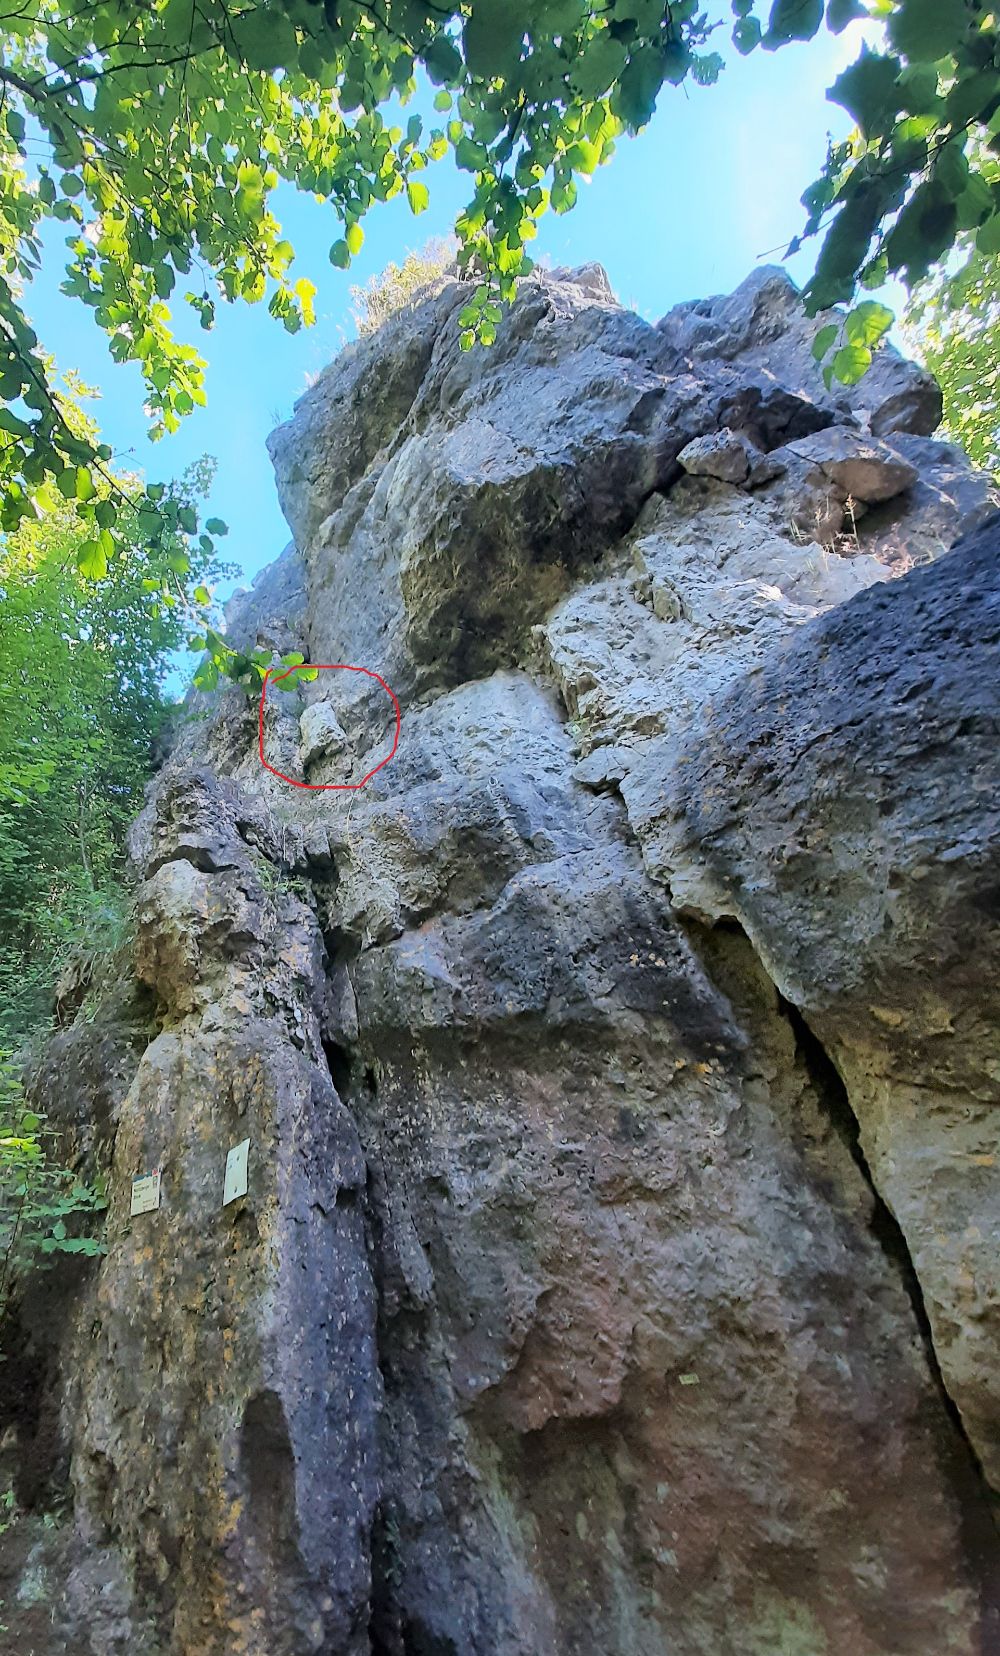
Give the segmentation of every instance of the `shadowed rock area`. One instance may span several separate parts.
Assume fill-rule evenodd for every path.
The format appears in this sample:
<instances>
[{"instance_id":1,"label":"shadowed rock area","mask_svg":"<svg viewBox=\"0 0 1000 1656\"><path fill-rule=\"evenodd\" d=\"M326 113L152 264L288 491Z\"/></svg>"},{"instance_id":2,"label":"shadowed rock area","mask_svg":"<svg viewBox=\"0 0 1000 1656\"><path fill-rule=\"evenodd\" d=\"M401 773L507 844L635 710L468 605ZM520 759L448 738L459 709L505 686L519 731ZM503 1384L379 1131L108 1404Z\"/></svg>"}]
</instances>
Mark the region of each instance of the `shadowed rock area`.
<instances>
[{"instance_id":1,"label":"shadowed rock area","mask_svg":"<svg viewBox=\"0 0 1000 1656\"><path fill-rule=\"evenodd\" d=\"M760 270L732 296L679 307L653 328L617 304L599 267L528 279L490 351L457 351L463 287L447 283L338 356L269 445L294 543L229 613L237 641L365 667L391 685L403 708L399 751L359 789L392 743L392 703L372 676L335 670L265 702L264 756L301 789L260 766L256 709L236 687L198 698L132 832L137 917L129 970L70 1011L33 1068L29 1086L111 1194L106 1257L69 1279L52 1273L0 1376L18 1404L1 1450L32 1510L0 1566L8 1648L38 1656L893 1656L990 1656L1000 1650L997 1151L1000 840L1000 522L989 483L933 433L941 408L932 380L889 350L857 388L826 395L794 290L780 271ZM221 1206L226 1152L250 1138L248 1194ZM163 1172L160 1210L129 1218L130 1180L153 1166Z\"/></svg>"}]
</instances>

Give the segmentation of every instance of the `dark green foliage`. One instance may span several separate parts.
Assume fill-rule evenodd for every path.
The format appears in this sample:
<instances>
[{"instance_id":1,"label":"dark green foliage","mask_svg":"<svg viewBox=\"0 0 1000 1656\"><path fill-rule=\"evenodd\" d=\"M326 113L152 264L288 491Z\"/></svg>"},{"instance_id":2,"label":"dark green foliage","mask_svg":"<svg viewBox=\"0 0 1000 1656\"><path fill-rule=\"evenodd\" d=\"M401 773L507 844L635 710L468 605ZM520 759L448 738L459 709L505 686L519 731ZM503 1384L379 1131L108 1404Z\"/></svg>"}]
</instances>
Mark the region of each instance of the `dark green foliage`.
<instances>
[{"instance_id":1,"label":"dark green foliage","mask_svg":"<svg viewBox=\"0 0 1000 1656\"><path fill-rule=\"evenodd\" d=\"M108 1207L102 1186L82 1180L61 1163L56 1135L49 1131L44 1117L27 1108L15 1064L0 1050L0 1324L5 1315L19 1277L46 1260L65 1254L92 1256L105 1251L99 1236L94 1234L95 1218Z\"/></svg>"},{"instance_id":2,"label":"dark green foliage","mask_svg":"<svg viewBox=\"0 0 1000 1656\"><path fill-rule=\"evenodd\" d=\"M26 522L0 549L0 1046L13 1046L46 1015L58 961L83 927L95 939L115 928L120 908L120 871L125 830L139 805L152 766L151 747L164 718L163 682L171 653L182 643L188 622L176 592L179 542L166 542L153 554L144 549L140 528L141 502L120 511L121 551L99 584L82 574L75 555L88 530L67 501L38 522ZM184 557L186 577L205 587L220 571L211 554L196 544ZM204 467L169 497L179 510L191 509L209 476ZM131 486L119 480L126 501Z\"/></svg>"},{"instance_id":3,"label":"dark green foliage","mask_svg":"<svg viewBox=\"0 0 1000 1656\"><path fill-rule=\"evenodd\" d=\"M876 287L892 274L913 285L943 263L963 232L973 234L978 253L992 259L1000 247L1000 193L985 162L1000 150L1000 38L996 8L984 0L881 0L864 7L855 0L826 0L826 25L837 31L854 17L869 15L885 23L885 40L877 51L863 45L858 59L837 78L827 94L856 120L859 131L850 141L832 146L822 178L806 193L807 235L825 233L815 273L805 292L812 312L853 300L859 286ZM772 7L765 45L778 45L815 29L816 7L780 0ZM839 337L829 342L828 374L852 383L870 362L871 341L842 343ZM740 50L747 50L746 24L755 7L733 0L734 38Z\"/></svg>"}]
</instances>

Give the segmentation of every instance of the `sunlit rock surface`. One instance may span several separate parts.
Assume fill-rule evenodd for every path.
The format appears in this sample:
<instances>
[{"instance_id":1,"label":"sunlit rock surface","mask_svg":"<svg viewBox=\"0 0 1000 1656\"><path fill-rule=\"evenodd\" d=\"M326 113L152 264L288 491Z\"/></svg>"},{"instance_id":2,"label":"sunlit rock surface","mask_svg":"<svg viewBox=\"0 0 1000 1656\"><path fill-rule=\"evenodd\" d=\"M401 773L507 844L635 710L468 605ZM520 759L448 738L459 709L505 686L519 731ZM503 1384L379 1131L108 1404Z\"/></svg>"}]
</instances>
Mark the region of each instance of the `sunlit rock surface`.
<instances>
[{"instance_id":1,"label":"sunlit rock surface","mask_svg":"<svg viewBox=\"0 0 1000 1656\"><path fill-rule=\"evenodd\" d=\"M294 545L232 608L239 641L379 674L402 703L399 750L361 789L341 785L378 765L393 741L392 703L370 675L335 670L265 704L265 758L301 789L260 766L257 711L236 688L200 698L133 831L137 929L129 967L51 1040L31 1084L111 1189L107 1257L25 1308L3 1383L20 1400L5 1450L25 1502L59 1521L21 1520L1 1584L10 1648L47 1656L979 1656L1000 1650L992 1486L998 1485L996 1103L1000 543L988 484L933 433L941 404L928 376L889 352L856 389L825 394L793 289L774 270L651 327L616 304L601 270L528 280L490 352L456 350L462 287L449 284L337 358L270 443ZM221 1207L226 1152L250 1137L249 1194ZM129 1219L130 1179L153 1166L164 1174L160 1211Z\"/></svg>"}]
</instances>

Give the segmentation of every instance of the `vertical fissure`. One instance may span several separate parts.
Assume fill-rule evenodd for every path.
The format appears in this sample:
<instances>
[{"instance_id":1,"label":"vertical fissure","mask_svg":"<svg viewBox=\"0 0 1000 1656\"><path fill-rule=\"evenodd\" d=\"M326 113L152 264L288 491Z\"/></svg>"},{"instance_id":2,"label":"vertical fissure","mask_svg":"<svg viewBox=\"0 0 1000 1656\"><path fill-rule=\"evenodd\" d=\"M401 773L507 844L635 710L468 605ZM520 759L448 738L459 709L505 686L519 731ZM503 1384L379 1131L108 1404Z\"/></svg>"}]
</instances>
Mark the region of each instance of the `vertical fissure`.
<instances>
[{"instance_id":1,"label":"vertical fissure","mask_svg":"<svg viewBox=\"0 0 1000 1656\"><path fill-rule=\"evenodd\" d=\"M821 1106L843 1141L871 1196L873 1207L869 1230L899 1279L910 1304L932 1382L950 1429L949 1471L960 1509L964 1546L981 1585L984 1617L989 1616L994 1638L1000 1638L1000 1555L997 1544L1000 1533L1000 1499L989 1483L958 1408L950 1394L939 1361L921 1285L902 1228L876 1184L861 1141L860 1128L844 1082L830 1054L798 1008L778 993L778 1002L794 1033L797 1049ZM983 1648L1000 1648L990 1643Z\"/></svg>"}]
</instances>

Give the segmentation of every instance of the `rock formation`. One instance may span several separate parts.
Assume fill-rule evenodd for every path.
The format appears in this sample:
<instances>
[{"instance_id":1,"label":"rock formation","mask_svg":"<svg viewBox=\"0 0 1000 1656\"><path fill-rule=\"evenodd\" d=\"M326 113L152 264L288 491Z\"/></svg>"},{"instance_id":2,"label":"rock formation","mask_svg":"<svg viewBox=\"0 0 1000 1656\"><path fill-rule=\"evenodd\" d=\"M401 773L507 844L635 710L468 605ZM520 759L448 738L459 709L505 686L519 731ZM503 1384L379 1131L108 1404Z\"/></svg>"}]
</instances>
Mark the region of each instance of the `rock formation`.
<instances>
[{"instance_id":1,"label":"rock formation","mask_svg":"<svg viewBox=\"0 0 1000 1656\"><path fill-rule=\"evenodd\" d=\"M825 393L792 286L762 270L730 297L677 308L653 328L616 304L598 267L527 280L491 351L457 350L462 287L447 284L338 357L270 443L293 546L231 607L231 632L322 665L314 682L265 698L260 765L257 710L238 688L199 698L135 828L136 940L129 963L51 1038L30 1086L111 1188L106 1258L27 1297L2 1386L20 1402L3 1448L25 1500L58 1520L18 1530L1 1587L10 1649L48 1656L983 1656L1000 1650L997 1144L1000 843L1000 535L989 485L933 433L941 410L933 382L889 350L855 390ZM226 1151L251 1141L248 1195L221 1206ZM131 1178L161 1168L161 1208L130 1219Z\"/></svg>"}]
</instances>

